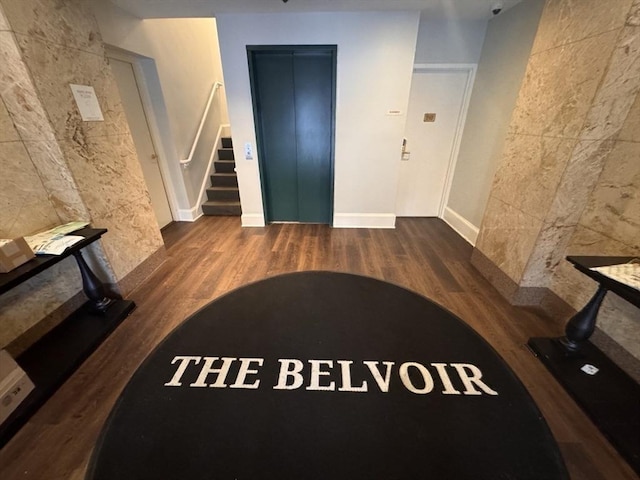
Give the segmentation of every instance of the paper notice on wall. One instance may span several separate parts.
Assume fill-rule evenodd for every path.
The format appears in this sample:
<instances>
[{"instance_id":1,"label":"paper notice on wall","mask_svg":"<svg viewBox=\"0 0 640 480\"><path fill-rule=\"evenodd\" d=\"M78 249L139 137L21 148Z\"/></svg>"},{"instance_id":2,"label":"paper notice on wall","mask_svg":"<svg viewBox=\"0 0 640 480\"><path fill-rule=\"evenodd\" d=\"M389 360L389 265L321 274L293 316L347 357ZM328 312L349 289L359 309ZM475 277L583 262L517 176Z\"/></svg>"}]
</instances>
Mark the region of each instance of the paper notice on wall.
<instances>
[{"instance_id":1,"label":"paper notice on wall","mask_svg":"<svg viewBox=\"0 0 640 480\"><path fill-rule=\"evenodd\" d=\"M101 111L95 91L93 87L83 85L69 84L83 121L105 121Z\"/></svg>"},{"instance_id":2,"label":"paper notice on wall","mask_svg":"<svg viewBox=\"0 0 640 480\"><path fill-rule=\"evenodd\" d=\"M591 270L596 271L606 276L640 291L640 261L608 266L596 267L591 268Z\"/></svg>"}]
</instances>

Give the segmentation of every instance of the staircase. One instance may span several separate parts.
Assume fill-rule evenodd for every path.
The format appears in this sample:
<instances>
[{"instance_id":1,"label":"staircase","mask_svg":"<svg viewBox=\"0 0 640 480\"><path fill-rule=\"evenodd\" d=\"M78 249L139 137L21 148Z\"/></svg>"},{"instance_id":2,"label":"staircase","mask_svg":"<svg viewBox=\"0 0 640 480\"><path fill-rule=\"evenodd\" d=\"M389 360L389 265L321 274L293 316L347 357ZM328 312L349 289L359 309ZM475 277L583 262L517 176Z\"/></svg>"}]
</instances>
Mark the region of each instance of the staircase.
<instances>
[{"instance_id":1,"label":"staircase","mask_svg":"<svg viewBox=\"0 0 640 480\"><path fill-rule=\"evenodd\" d=\"M241 211L239 193L236 173L235 172L235 163L233 150L232 139L228 137L222 137L222 148L218 150L218 158L214 162L215 173L211 175L211 187L207 188L206 192L208 201L202 205L202 210L204 215L220 216L241 216Z\"/></svg>"}]
</instances>

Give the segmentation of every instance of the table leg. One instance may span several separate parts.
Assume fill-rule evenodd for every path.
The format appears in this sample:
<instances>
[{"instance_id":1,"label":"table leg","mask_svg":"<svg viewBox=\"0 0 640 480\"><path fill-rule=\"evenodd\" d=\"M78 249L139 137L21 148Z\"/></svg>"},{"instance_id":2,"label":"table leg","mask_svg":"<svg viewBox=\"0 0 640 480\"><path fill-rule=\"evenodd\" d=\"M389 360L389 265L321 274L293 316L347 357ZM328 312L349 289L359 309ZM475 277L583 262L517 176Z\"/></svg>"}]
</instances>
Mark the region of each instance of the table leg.
<instances>
[{"instance_id":1,"label":"table leg","mask_svg":"<svg viewBox=\"0 0 640 480\"><path fill-rule=\"evenodd\" d=\"M73 252L73 253L81 273L83 284L83 290L91 302L94 309L100 312L105 312L109 307L113 303L114 299L108 297L108 293L105 286L89 267L83 257L80 250Z\"/></svg>"},{"instance_id":2,"label":"table leg","mask_svg":"<svg viewBox=\"0 0 640 480\"><path fill-rule=\"evenodd\" d=\"M601 284L594 295L586 305L568 321L565 330L565 337L560 340L561 345L570 353L575 353L579 351L583 342L587 341L593 333L595 329L597 316L599 309L607 291Z\"/></svg>"}]
</instances>

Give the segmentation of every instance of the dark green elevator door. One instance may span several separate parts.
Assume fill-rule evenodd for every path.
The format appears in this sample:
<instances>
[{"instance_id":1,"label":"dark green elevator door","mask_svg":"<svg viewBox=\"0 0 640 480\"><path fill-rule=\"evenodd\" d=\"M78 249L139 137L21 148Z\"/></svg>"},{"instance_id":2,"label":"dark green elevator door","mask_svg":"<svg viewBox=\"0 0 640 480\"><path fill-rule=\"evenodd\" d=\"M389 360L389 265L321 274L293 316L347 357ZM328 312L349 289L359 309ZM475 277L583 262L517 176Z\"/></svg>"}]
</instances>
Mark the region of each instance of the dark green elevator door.
<instances>
[{"instance_id":1,"label":"dark green elevator door","mask_svg":"<svg viewBox=\"0 0 640 480\"><path fill-rule=\"evenodd\" d=\"M335 47L283 47L276 49L261 47L249 47L252 87L265 209L268 222L289 221L330 224L332 219L333 189L333 151L335 64Z\"/></svg>"}]
</instances>

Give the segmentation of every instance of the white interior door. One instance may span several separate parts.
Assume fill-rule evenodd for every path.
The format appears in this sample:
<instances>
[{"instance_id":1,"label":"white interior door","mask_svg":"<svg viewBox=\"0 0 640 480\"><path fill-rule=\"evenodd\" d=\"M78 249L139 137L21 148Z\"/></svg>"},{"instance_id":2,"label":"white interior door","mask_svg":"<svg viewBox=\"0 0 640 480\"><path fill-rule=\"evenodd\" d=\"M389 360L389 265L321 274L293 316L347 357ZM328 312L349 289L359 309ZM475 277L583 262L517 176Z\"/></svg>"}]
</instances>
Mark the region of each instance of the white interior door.
<instances>
[{"instance_id":1,"label":"white interior door","mask_svg":"<svg viewBox=\"0 0 640 480\"><path fill-rule=\"evenodd\" d=\"M430 217L440 215L449 176L452 172L462 123L469 76L473 73L471 69L426 68L421 69L415 68L413 76L405 132L407 154L401 162L396 209L397 216ZM435 114L435 121L425 121L425 114Z\"/></svg>"},{"instance_id":2,"label":"white interior door","mask_svg":"<svg viewBox=\"0 0 640 480\"><path fill-rule=\"evenodd\" d=\"M132 63L110 57L109 61L117 83L140 163L145 180L150 196L153 209L160 228L164 227L172 221L172 216L163 180L158 163L158 157L153 143L134 72Z\"/></svg>"}]
</instances>

